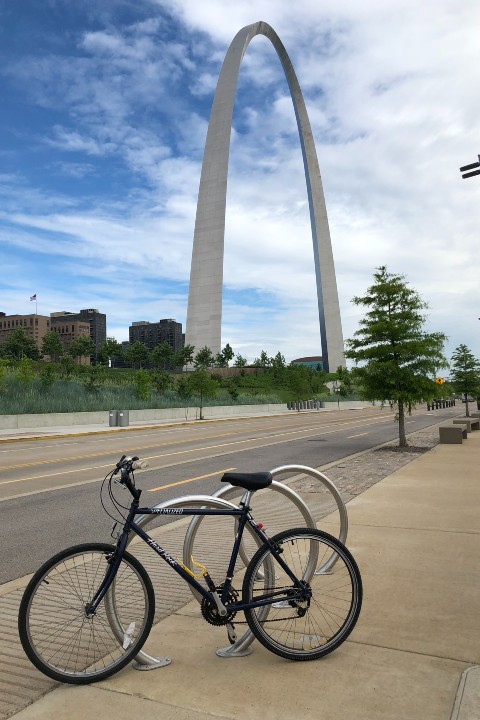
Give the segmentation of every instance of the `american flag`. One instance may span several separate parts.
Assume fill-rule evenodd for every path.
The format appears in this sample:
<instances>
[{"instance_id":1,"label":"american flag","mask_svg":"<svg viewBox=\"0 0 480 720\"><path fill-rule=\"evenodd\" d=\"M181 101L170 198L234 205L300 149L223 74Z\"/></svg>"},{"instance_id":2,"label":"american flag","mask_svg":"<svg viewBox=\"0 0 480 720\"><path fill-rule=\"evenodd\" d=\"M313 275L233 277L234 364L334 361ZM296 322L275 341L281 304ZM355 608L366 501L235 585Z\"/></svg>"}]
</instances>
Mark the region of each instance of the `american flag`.
<instances>
[{"instance_id":1,"label":"american flag","mask_svg":"<svg viewBox=\"0 0 480 720\"><path fill-rule=\"evenodd\" d=\"M33 301L37 299L37 297L35 293L34 295L30 297L30 301Z\"/></svg>"}]
</instances>

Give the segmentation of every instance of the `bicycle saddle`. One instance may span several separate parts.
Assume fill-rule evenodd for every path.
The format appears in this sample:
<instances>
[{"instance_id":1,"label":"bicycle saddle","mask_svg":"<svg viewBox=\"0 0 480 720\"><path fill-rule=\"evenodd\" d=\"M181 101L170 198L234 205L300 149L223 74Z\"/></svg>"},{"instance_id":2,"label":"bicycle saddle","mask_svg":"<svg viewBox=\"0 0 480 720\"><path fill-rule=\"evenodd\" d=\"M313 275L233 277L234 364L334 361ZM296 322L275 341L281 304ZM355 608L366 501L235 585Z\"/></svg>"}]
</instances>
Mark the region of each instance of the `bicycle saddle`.
<instances>
[{"instance_id":1,"label":"bicycle saddle","mask_svg":"<svg viewBox=\"0 0 480 720\"><path fill-rule=\"evenodd\" d=\"M271 483L273 479L270 472L243 473L227 472L222 475L221 482L227 482L234 486L238 486L250 491L254 491L268 487Z\"/></svg>"}]
</instances>

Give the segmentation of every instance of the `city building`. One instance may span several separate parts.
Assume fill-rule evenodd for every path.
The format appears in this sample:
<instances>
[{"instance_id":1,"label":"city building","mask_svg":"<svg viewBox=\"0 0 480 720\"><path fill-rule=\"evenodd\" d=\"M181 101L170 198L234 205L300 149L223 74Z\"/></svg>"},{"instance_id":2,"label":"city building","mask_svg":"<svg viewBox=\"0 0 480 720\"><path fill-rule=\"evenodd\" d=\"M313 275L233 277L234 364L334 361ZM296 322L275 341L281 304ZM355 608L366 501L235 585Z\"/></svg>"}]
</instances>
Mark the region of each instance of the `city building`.
<instances>
[{"instance_id":1,"label":"city building","mask_svg":"<svg viewBox=\"0 0 480 720\"><path fill-rule=\"evenodd\" d=\"M95 345L96 350L95 355L91 357L91 362L96 365L96 355L101 346L107 340L106 323L106 314L100 313L98 309L83 309L76 313L65 311L55 312L50 314L52 329L57 325L66 322L78 321L89 324L89 334Z\"/></svg>"},{"instance_id":2,"label":"city building","mask_svg":"<svg viewBox=\"0 0 480 720\"><path fill-rule=\"evenodd\" d=\"M177 322L173 319L162 319L156 323L145 321L141 321L133 322L129 329L129 343L139 342L143 343L150 350L163 343L168 343L174 352L180 349L184 346L184 336L182 333L182 324Z\"/></svg>"},{"instance_id":3,"label":"city building","mask_svg":"<svg viewBox=\"0 0 480 720\"><path fill-rule=\"evenodd\" d=\"M309 367L314 370L324 369L323 358L322 356L309 356L290 361L292 365L301 365Z\"/></svg>"},{"instance_id":4,"label":"city building","mask_svg":"<svg viewBox=\"0 0 480 720\"><path fill-rule=\"evenodd\" d=\"M7 315L3 312L0 312L0 344L4 343L7 339L10 332L20 327L24 329L27 335L32 337L38 349L40 350L43 338L46 332L50 331L50 317L35 314L21 315Z\"/></svg>"},{"instance_id":5,"label":"city building","mask_svg":"<svg viewBox=\"0 0 480 720\"><path fill-rule=\"evenodd\" d=\"M60 321L53 323L52 321L51 329L58 334L62 342L65 353L68 353L73 341L82 336L90 336L90 326L88 322L63 318L61 322ZM91 360L89 356L83 356L78 359L79 364L90 364Z\"/></svg>"}]
</instances>

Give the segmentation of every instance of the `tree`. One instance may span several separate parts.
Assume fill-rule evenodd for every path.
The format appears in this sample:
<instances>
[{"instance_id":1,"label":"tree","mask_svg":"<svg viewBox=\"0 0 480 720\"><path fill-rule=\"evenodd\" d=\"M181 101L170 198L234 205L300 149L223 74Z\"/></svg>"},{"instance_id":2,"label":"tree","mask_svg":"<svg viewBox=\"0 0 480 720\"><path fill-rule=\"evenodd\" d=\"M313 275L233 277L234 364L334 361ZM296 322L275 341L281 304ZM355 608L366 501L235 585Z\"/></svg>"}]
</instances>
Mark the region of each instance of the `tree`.
<instances>
[{"instance_id":1,"label":"tree","mask_svg":"<svg viewBox=\"0 0 480 720\"><path fill-rule=\"evenodd\" d=\"M206 368L211 367L214 363L214 357L212 352L209 348L205 346L198 352L194 359L194 365L195 369L201 369L205 370Z\"/></svg>"},{"instance_id":2,"label":"tree","mask_svg":"<svg viewBox=\"0 0 480 720\"><path fill-rule=\"evenodd\" d=\"M233 358L235 354L231 346L227 343L221 352L222 356L224 362L226 367L228 367L229 363Z\"/></svg>"},{"instance_id":3,"label":"tree","mask_svg":"<svg viewBox=\"0 0 480 720\"><path fill-rule=\"evenodd\" d=\"M203 413L203 402L204 398L212 397L216 394L217 388L217 383L205 369L201 368L193 371L189 376L189 382L192 393L199 397L200 420L204 420Z\"/></svg>"},{"instance_id":4,"label":"tree","mask_svg":"<svg viewBox=\"0 0 480 720\"><path fill-rule=\"evenodd\" d=\"M152 386L150 376L146 370L140 369L135 374L133 379L133 383L135 392L137 398L145 400L149 397Z\"/></svg>"},{"instance_id":5,"label":"tree","mask_svg":"<svg viewBox=\"0 0 480 720\"><path fill-rule=\"evenodd\" d=\"M15 360L19 360L25 357L33 360L37 360L41 357L39 351L32 337L28 335L23 327L18 327L10 332L6 340L2 345L2 354L6 357Z\"/></svg>"},{"instance_id":6,"label":"tree","mask_svg":"<svg viewBox=\"0 0 480 720\"><path fill-rule=\"evenodd\" d=\"M115 338L111 337L107 337L106 341L102 343L98 351L97 358L98 362L103 365L108 366L113 366L113 359L122 356L122 350L121 346Z\"/></svg>"},{"instance_id":7,"label":"tree","mask_svg":"<svg viewBox=\"0 0 480 720\"><path fill-rule=\"evenodd\" d=\"M47 390L52 387L57 377L58 370L58 366L54 364L50 363L48 364L44 364L40 372L40 382L43 389Z\"/></svg>"},{"instance_id":8,"label":"tree","mask_svg":"<svg viewBox=\"0 0 480 720\"><path fill-rule=\"evenodd\" d=\"M239 354L237 354L236 357L234 364L234 367L241 368L245 368L247 364L247 358L242 356Z\"/></svg>"},{"instance_id":9,"label":"tree","mask_svg":"<svg viewBox=\"0 0 480 720\"><path fill-rule=\"evenodd\" d=\"M427 333L422 329L426 318L423 311L428 307L416 291L408 287L403 276L389 273L384 265L374 273L374 282L363 297L354 297L352 303L368 308L353 339L347 341L346 357L358 364L355 375L359 378L365 399L387 402L396 410L396 419L399 424L399 447L406 447L405 410L410 414L416 403L432 398L435 393L435 385L432 379L441 367L448 366L442 350L447 337L441 333Z\"/></svg>"},{"instance_id":10,"label":"tree","mask_svg":"<svg viewBox=\"0 0 480 720\"><path fill-rule=\"evenodd\" d=\"M24 356L20 361L17 368L16 375L16 379L20 381L23 385L27 385L31 383L35 375L35 370L34 365L31 359Z\"/></svg>"},{"instance_id":11,"label":"tree","mask_svg":"<svg viewBox=\"0 0 480 720\"><path fill-rule=\"evenodd\" d=\"M185 365L189 365L193 363L194 353L195 347L191 344L187 344L180 350L182 351L183 361L180 366L183 368Z\"/></svg>"},{"instance_id":12,"label":"tree","mask_svg":"<svg viewBox=\"0 0 480 720\"><path fill-rule=\"evenodd\" d=\"M173 354L172 348L167 342L163 342L158 345L154 347L150 354L150 358L153 365L158 368L165 370L170 366Z\"/></svg>"},{"instance_id":13,"label":"tree","mask_svg":"<svg viewBox=\"0 0 480 720\"><path fill-rule=\"evenodd\" d=\"M126 362L134 367L138 367L141 368L143 363L145 363L149 360L150 354L148 349L146 345L138 341L133 342L135 343L130 344L124 352L124 358Z\"/></svg>"},{"instance_id":14,"label":"tree","mask_svg":"<svg viewBox=\"0 0 480 720\"><path fill-rule=\"evenodd\" d=\"M81 335L74 339L71 344L68 352L73 358L77 359L77 363L80 364L80 359L83 357L89 357L93 354L95 350L95 346L92 338L88 335Z\"/></svg>"},{"instance_id":15,"label":"tree","mask_svg":"<svg viewBox=\"0 0 480 720\"><path fill-rule=\"evenodd\" d=\"M450 365L451 369L450 377L450 381L455 391L462 394L466 405L466 416L469 417L469 397L480 393L480 363L473 355L469 349L464 343L457 347L453 353Z\"/></svg>"},{"instance_id":16,"label":"tree","mask_svg":"<svg viewBox=\"0 0 480 720\"><path fill-rule=\"evenodd\" d=\"M272 359L268 357L266 351L262 350L260 354L260 357L255 359L253 363L254 366L257 367L266 368L271 366L272 364Z\"/></svg>"},{"instance_id":17,"label":"tree","mask_svg":"<svg viewBox=\"0 0 480 720\"><path fill-rule=\"evenodd\" d=\"M53 362L58 362L60 358L64 353L64 347L59 334L51 330L46 332L42 340L41 347L41 353L50 357Z\"/></svg>"},{"instance_id":18,"label":"tree","mask_svg":"<svg viewBox=\"0 0 480 720\"><path fill-rule=\"evenodd\" d=\"M350 373L346 367L339 366L336 371L336 376L335 380L338 384L338 394L342 397L346 397L351 393L352 389L352 380L350 376Z\"/></svg>"},{"instance_id":19,"label":"tree","mask_svg":"<svg viewBox=\"0 0 480 720\"><path fill-rule=\"evenodd\" d=\"M158 369L151 372L150 376L152 384L155 389L157 393L162 394L171 387L172 383L172 377L169 373L162 369Z\"/></svg>"}]
</instances>

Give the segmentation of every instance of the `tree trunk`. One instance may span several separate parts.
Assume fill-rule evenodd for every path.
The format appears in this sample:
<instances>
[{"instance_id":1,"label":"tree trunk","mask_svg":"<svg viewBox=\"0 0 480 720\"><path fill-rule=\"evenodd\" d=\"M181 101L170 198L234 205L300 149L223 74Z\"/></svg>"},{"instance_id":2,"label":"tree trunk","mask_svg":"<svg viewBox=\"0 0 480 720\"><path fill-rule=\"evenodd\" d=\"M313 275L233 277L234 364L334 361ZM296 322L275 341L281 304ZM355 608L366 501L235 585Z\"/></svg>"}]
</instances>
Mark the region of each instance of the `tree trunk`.
<instances>
[{"instance_id":1,"label":"tree trunk","mask_svg":"<svg viewBox=\"0 0 480 720\"><path fill-rule=\"evenodd\" d=\"M465 401L466 417L469 417L469 410L468 395L469 394L465 393Z\"/></svg>"},{"instance_id":2,"label":"tree trunk","mask_svg":"<svg viewBox=\"0 0 480 720\"><path fill-rule=\"evenodd\" d=\"M398 409L399 431L399 447L407 447L408 443L407 442L405 430L405 413L403 401L399 401Z\"/></svg>"}]
</instances>

